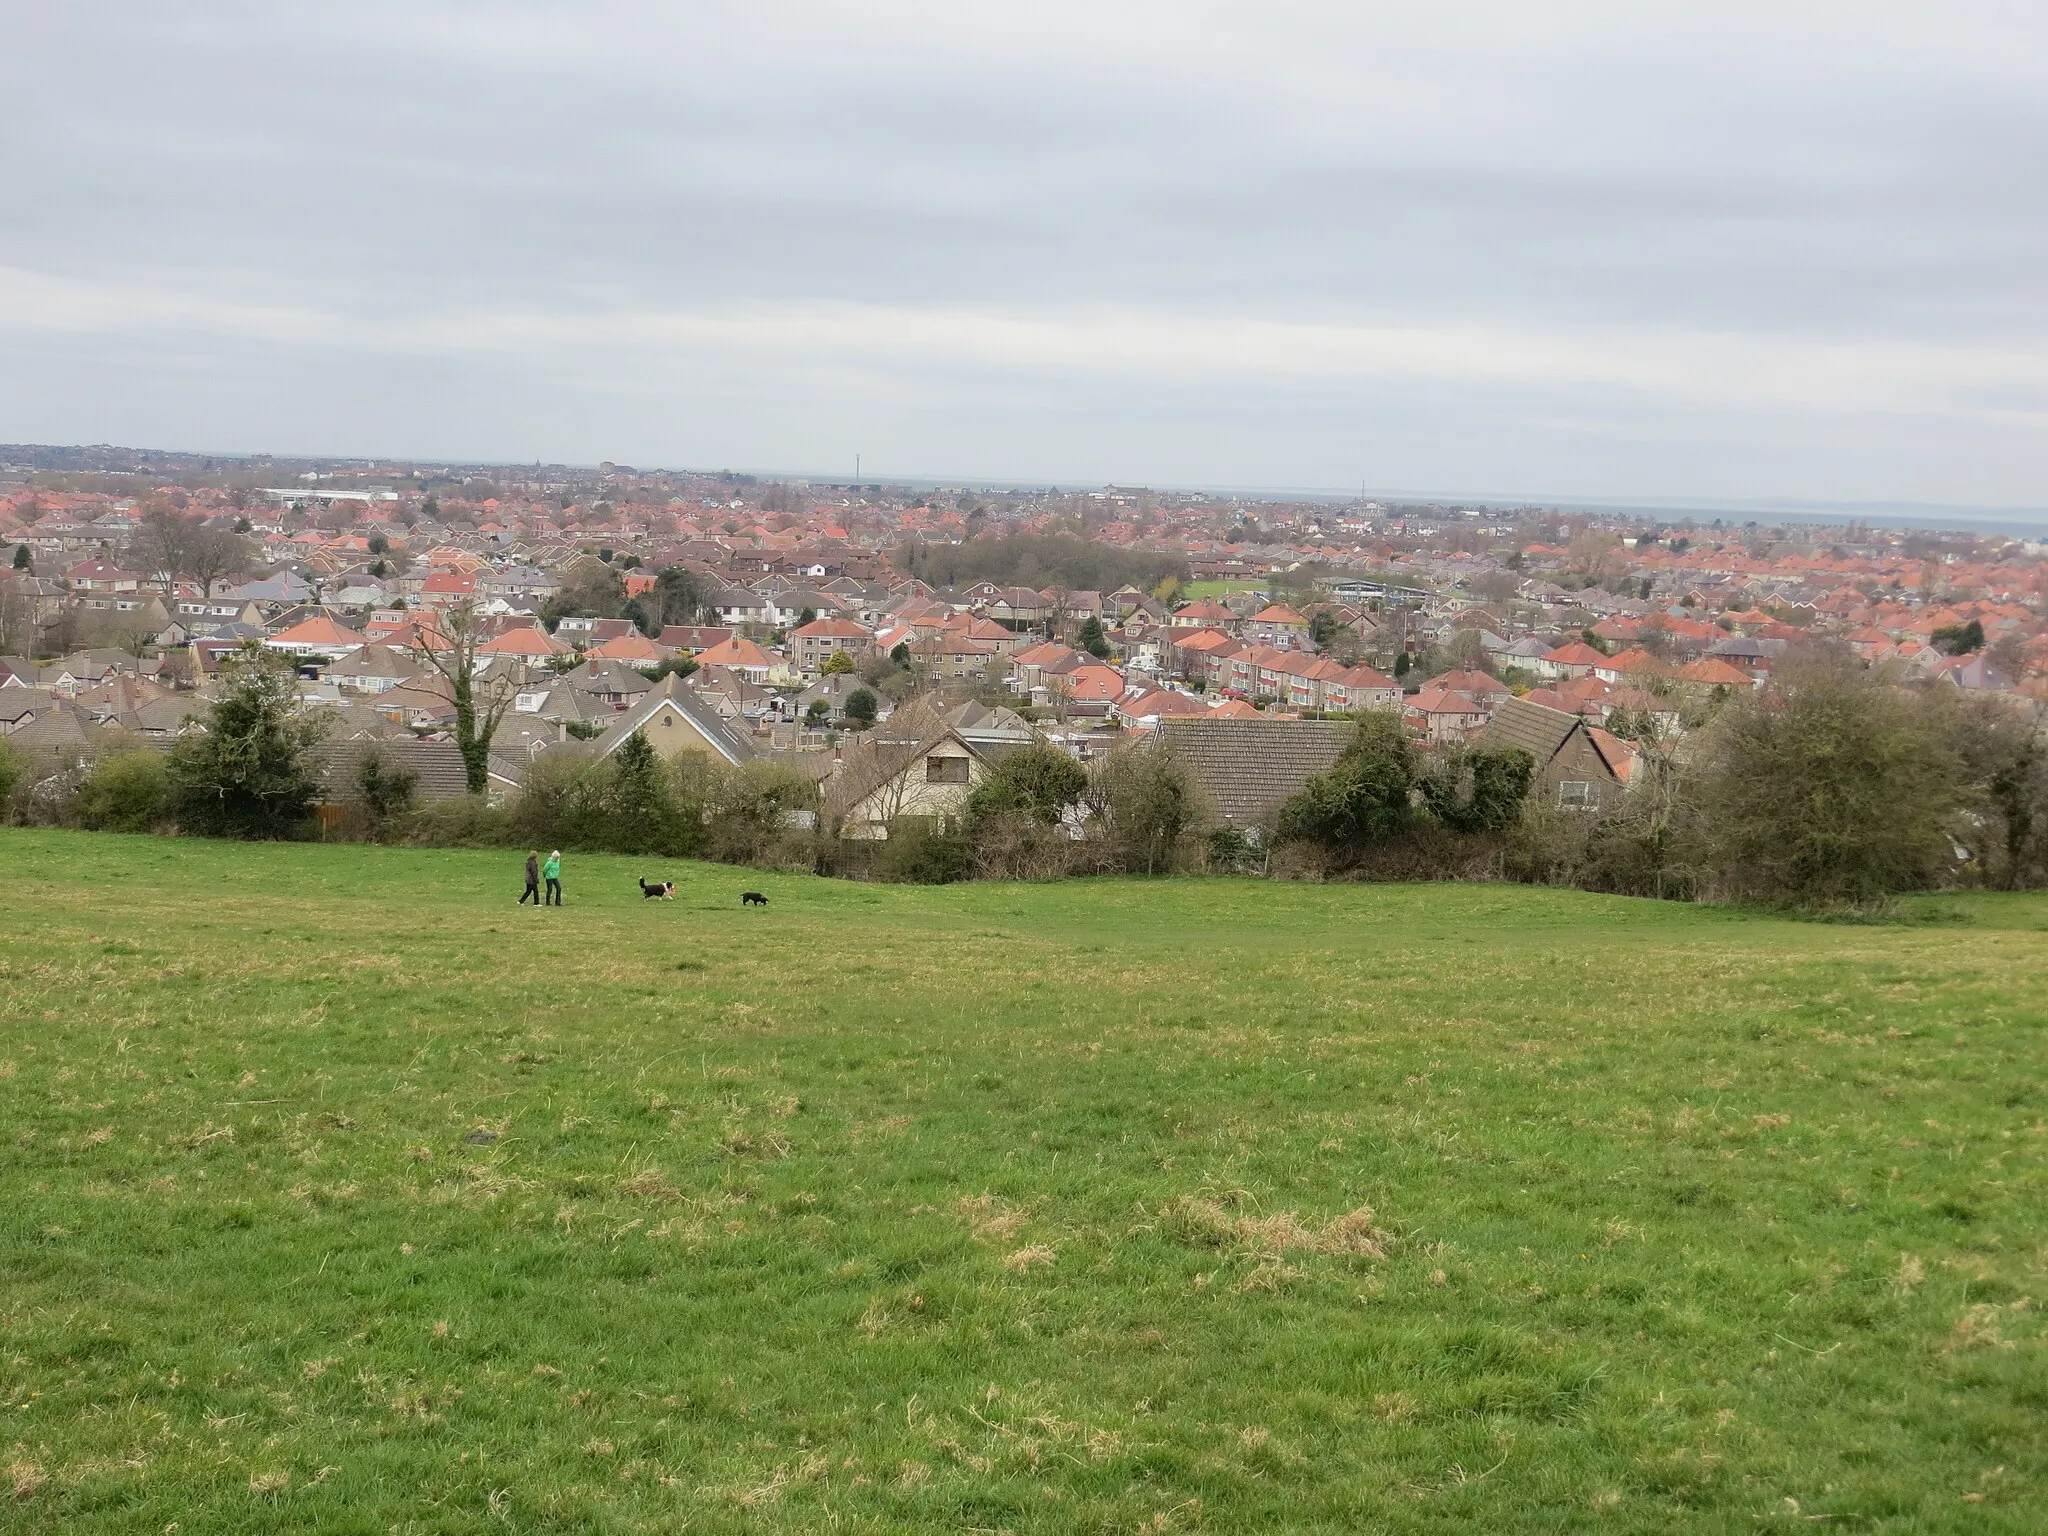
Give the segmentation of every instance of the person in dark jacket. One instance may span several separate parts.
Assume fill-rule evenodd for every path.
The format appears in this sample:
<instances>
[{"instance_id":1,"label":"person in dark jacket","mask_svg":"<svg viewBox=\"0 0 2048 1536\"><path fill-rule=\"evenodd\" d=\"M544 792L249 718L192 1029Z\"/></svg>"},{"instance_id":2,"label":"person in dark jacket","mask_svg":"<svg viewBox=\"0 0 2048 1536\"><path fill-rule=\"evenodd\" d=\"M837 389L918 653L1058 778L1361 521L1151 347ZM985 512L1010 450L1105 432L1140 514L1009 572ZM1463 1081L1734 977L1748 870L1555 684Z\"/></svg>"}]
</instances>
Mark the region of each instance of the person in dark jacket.
<instances>
[{"instance_id":1,"label":"person in dark jacket","mask_svg":"<svg viewBox=\"0 0 2048 1536\"><path fill-rule=\"evenodd\" d=\"M540 860L537 850L531 850L524 866L525 886L519 904L524 905L529 897L537 907L542 903L542 895L540 883Z\"/></svg>"}]
</instances>

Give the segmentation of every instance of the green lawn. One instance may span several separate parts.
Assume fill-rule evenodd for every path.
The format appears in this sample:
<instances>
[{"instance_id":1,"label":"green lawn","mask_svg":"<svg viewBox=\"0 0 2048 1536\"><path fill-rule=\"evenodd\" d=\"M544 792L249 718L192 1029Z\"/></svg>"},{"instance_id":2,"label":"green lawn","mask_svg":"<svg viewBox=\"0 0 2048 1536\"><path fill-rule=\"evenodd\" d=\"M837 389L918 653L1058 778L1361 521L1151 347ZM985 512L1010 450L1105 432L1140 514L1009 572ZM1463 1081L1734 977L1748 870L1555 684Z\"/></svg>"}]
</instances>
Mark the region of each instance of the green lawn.
<instances>
[{"instance_id":1,"label":"green lawn","mask_svg":"<svg viewBox=\"0 0 2048 1536\"><path fill-rule=\"evenodd\" d=\"M517 855L206 842L0 831L14 933L0 956L0 1530L74 1533L732 1531L2042 1531L2048 1502L2048 1366L2036 1300L2048 1295L2047 898L1939 899L1894 925L1823 925L1534 889L1119 881L906 889L572 856L561 911L516 909ZM632 876L670 872L677 900L643 903Z\"/></svg>"},{"instance_id":2,"label":"green lawn","mask_svg":"<svg viewBox=\"0 0 2048 1536\"><path fill-rule=\"evenodd\" d=\"M1222 598L1238 592L1267 590L1271 584L1271 580L1238 579L1191 581L1183 587L1180 598L1191 601L1207 597Z\"/></svg>"}]
</instances>

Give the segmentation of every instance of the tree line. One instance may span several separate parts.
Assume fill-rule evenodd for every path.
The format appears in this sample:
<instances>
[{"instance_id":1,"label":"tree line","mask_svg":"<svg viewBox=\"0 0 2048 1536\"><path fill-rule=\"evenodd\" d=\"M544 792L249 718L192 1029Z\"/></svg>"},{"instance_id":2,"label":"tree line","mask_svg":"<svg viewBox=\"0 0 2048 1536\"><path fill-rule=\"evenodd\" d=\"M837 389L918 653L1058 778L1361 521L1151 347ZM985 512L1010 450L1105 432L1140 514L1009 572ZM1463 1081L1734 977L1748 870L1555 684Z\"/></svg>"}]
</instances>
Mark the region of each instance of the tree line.
<instances>
[{"instance_id":1,"label":"tree line","mask_svg":"<svg viewBox=\"0 0 2048 1536\"><path fill-rule=\"evenodd\" d=\"M1150 593L1169 577L1184 585L1190 576L1185 558L1156 550L1125 549L1066 534L1019 534L973 538L958 544L911 541L899 548L892 559L893 568L943 589L985 580L1005 586L1027 586L1035 591L1053 588L1108 593L1129 585Z\"/></svg>"}]
</instances>

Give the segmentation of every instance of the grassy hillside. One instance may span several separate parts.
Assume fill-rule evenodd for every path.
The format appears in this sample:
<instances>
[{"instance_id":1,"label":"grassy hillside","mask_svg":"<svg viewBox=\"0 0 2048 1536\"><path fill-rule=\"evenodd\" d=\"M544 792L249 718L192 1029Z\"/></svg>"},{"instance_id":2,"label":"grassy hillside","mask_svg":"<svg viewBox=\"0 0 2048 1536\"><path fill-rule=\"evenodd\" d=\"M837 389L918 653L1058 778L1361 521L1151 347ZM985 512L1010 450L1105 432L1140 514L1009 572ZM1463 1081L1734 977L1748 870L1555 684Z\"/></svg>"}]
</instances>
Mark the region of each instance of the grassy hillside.
<instances>
[{"instance_id":1,"label":"grassy hillside","mask_svg":"<svg viewBox=\"0 0 2048 1536\"><path fill-rule=\"evenodd\" d=\"M631 881L656 863L571 858L562 911L519 910L516 856L279 846L0 832L13 931L0 959L0 1530L258 1532L1724 1530L2037 1531L2048 1500L2048 1379L2035 1298L2048 1294L2047 900L1942 900L1893 925L1828 926L1532 889L1149 882L893 889L675 864L676 901L643 903Z\"/></svg>"}]
</instances>

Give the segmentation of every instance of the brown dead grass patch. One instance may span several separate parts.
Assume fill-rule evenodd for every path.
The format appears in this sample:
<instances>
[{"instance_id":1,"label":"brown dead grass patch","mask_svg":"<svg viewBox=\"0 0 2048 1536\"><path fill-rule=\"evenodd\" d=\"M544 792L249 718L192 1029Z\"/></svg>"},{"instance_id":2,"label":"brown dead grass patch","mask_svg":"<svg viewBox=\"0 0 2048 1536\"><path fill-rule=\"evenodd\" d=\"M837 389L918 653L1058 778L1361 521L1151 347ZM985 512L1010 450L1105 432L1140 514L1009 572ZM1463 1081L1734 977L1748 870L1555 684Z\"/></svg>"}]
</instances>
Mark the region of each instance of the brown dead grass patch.
<instances>
[{"instance_id":1,"label":"brown dead grass patch","mask_svg":"<svg viewBox=\"0 0 2048 1536\"><path fill-rule=\"evenodd\" d=\"M992 1195L983 1195L962 1198L955 1202L955 1213L968 1223L973 1238L984 1245L995 1246L1008 1244L1029 1220L1027 1213Z\"/></svg>"},{"instance_id":2,"label":"brown dead grass patch","mask_svg":"<svg viewBox=\"0 0 2048 1536\"><path fill-rule=\"evenodd\" d=\"M1950 1353L1978 1349L2013 1350L2018 1342L2006 1336L2005 1330L2030 1310L2032 1303L2027 1297L2008 1304L1980 1303L1972 1305L1958 1318L1951 1331L1944 1351Z\"/></svg>"},{"instance_id":3,"label":"brown dead grass patch","mask_svg":"<svg viewBox=\"0 0 2048 1536\"><path fill-rule=\"evenodd\" d=\"M681 1197L681 1190L657 1167L650 1166L629 1178L619 1182L617 1189L622 1194L665 1204L674 1202Z\"/></svg>"},{"instance_id":4,"label":"brown dead grass patch","mask_svg":"<svg viewBox=\"0 0 2048 1536\"><path fill-rule=\"evenodd\" d=\"M1175 1240L1191 1246L1232 1251L1276 1259L1284 1254L1297 1253L1383 1258L1394 1238L1376 1225L1372 1209L1362 1206L1315 1226L1305 1222L1293 1210L1262 1216L1239 1214L1219 1201L1195 1196L1175 1196L1159 1212L1160 1229Z\"/></svg>"}]
</instances>

